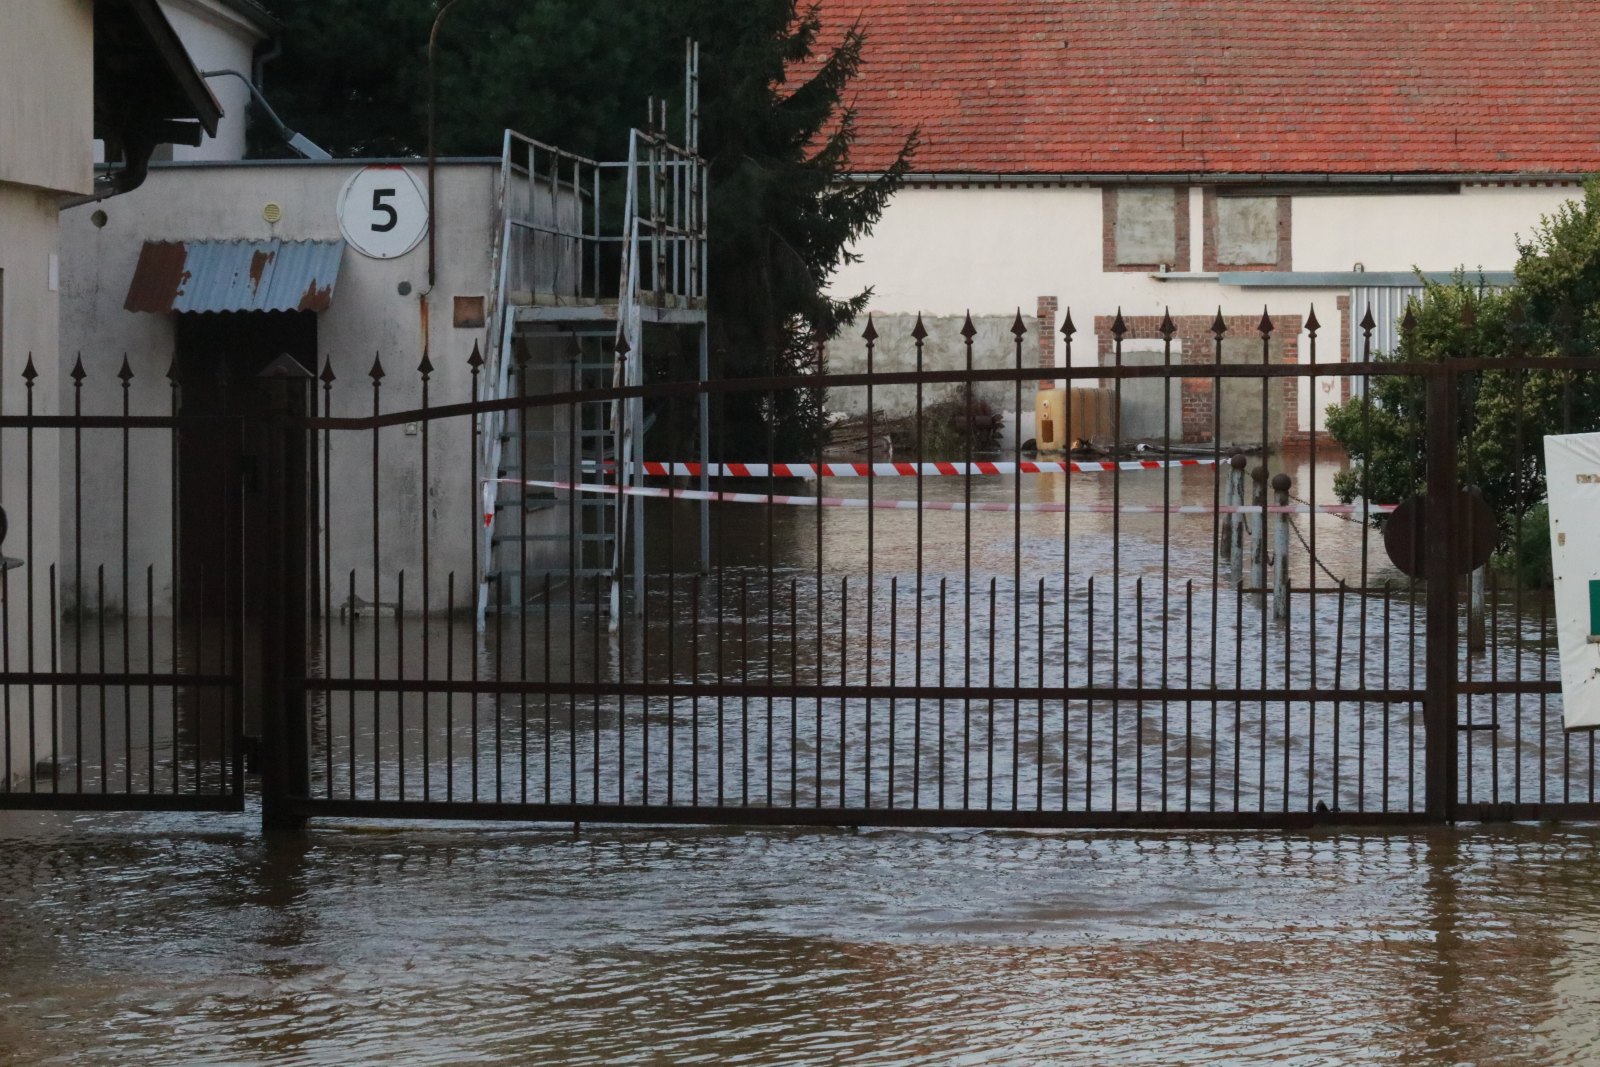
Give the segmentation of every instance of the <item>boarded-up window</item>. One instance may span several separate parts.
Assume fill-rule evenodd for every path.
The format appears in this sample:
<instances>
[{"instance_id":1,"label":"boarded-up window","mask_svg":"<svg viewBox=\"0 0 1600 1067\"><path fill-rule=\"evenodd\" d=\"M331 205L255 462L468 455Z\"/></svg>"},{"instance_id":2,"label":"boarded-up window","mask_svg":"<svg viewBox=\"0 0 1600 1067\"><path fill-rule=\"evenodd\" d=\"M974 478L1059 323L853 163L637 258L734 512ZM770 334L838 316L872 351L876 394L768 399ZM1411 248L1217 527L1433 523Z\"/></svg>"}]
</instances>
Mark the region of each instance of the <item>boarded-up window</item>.
<instances>
[{"instance_id":1,"label":"boarded-up window","mask_svg":"<svg viewBox=\"0 0 1600 1067\"><path fill-rule=\"evenodd\" d=\"M1278 260L1278 206L1276 197L1220 197L1217 202L1217 224L1216 239L1219 263L1227 265L1275 264Z\"/></svg>"},{"instance_id":2,"label":"boarded-up window","mask_svg":"<svg viewBox=\"0 0 1600 1067\"><path fill-rule=\"evenodd\" d=\"M1177 198L1173 189L1124 189L1117 190L1114 237L1117 266L1150 266L1175 264L1178 249Z\"/></svg>"},{"instance_id":3,"label":"boarded-up window","mask_svg":"<svg viewBox=\"0 0 1600 1067\"><path fill-rule=\"evenodd\" d=\"M1263 269L1285 271L1292 269L1290 232L1292 199L1286 196L1219 196L1213 188L1205 193L1205 269L1213 270Z\"/></svg>"}]
</instances>

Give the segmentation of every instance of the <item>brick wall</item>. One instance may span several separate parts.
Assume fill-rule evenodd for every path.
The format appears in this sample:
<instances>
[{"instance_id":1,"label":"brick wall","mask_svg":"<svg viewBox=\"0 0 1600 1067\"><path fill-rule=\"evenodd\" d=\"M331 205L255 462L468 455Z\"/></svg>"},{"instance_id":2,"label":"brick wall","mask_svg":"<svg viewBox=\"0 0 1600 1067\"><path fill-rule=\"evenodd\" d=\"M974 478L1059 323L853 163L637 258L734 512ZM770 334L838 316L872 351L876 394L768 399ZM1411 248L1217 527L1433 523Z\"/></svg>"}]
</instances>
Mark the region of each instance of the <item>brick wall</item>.
<instances>
[{"instance_id":1,"label":"brick wall","mask_svg":"<svg viewBox=\"0 0 1600 1067\"><path fill-rule=\"evenodd\" d=\"M1037 299L1039 369L1053 369L1056 365L1055 345L1056 341L1056 319L1058 308L1058 298L1054 296L1046 296L1041 295ZM1037 384L1039 389L1050 389L1055 387L1055 379L1041 376Z\"/></svg>"},{"instance_id":2,"label":"brick wall","mask_svg":"<svg viewBox=\"0 0 1600 1067\"><path fill-rule=\"evenodd\" d=\"M1182 443L1212 443L1217 419L1216 378L1210 377L1183 378L1180 383ZM1260 440L1259 379L1224 379L1224 444L1240 444ZM1216 363L1219 345L1212 331L1215 316L1175 316L1174 363L1180 366ZM1298 423L1296 378L1269 379L1269 443L1286 443L1304 439ZM1224 316L1227 331L1220 348L1223 363L1259 363L1262 349L1258 316ZM1268 363L1297 363L1299 339L1303 321L1299 315L1286 315L1274 320L1274 331L1267 345ZM1160 340L1161 316L1125 316L1126 340ZM1115 364L1115 346L1111 331L1114 316L1096 316L1095 327L1101 366ZM1238 428L1242 426L1252 427L1248 435Z\"/></svg>"}]
</instances>

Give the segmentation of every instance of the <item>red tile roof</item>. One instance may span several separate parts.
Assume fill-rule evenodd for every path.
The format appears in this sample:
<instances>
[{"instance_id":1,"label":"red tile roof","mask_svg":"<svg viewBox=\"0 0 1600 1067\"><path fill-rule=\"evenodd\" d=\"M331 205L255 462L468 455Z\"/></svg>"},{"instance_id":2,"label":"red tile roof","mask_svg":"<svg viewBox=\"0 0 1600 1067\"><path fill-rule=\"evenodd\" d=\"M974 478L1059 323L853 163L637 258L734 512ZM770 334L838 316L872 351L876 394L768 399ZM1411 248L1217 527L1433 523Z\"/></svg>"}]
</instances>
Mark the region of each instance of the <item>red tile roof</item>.
<instances>
[{"instance_id":1,"label":"red tile roof","mask_svg":"<svg viewBox=\"0 0 1600 1067\"><path fill-rule=\"evenodd\" d=\"M858 16L868 36L862 72L847 94L858 109L860 134L851 169L869 173L888 165L908 129L921 125L924 139L913 168L920 173L1570 173L1600 170L1600 0L1340 0L823 0L823 46L833 43Z\"/></svg>"}]
</instances>

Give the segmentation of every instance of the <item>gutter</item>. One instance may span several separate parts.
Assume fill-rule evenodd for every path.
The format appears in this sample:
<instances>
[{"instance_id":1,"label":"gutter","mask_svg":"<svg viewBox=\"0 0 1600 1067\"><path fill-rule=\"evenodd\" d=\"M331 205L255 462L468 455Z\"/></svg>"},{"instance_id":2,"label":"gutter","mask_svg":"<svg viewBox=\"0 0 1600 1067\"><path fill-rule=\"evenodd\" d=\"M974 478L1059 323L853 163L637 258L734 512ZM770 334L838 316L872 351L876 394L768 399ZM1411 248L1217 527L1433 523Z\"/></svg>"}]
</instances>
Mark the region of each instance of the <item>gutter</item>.
<instances>
[{"instance_id":1,"label":"gutter","mask_svg":"<svg viewBox=\"0 0 1600 1067\"><path fill-rule=\"evenodd\" d=\"M909 173L902 178L904 184L962 185L979 184L1021 185L1194 185L1254 187L1266 185L1305 187L1309 192L1319 187L1331 190L1353 187L1393 188L1423 186L1452 187L1464 184L1522 182L1581 184L1591 172L1556 172L1538 171L1438 173L1385 173L1379 174L1314 172L1294 173L1224 173L1191 171L1162 173L1069 173L987 173L947 172ZM863 172L845 176L849 181L872 182L884 176L881 172Z\"/></svg>"},{"instance_id":2,"label":"gutter","mask_svg":"<svg viewBox=\"0 0 1600 1067\"><path fill-rule=\"evenodd\" d=\"M1149 273L1148 278L1164 282L1206 282L1242 288L1335 288L1378 287L1414 288L1425 282L1448 285L1458 272L1447 271L1396 271L1225 271L1220 272L1165 272ZM1515 274L1511 271L1484 271L1464 272L1467 281L1501 289L1515 283Z\"/></svg>"}]
</instances>

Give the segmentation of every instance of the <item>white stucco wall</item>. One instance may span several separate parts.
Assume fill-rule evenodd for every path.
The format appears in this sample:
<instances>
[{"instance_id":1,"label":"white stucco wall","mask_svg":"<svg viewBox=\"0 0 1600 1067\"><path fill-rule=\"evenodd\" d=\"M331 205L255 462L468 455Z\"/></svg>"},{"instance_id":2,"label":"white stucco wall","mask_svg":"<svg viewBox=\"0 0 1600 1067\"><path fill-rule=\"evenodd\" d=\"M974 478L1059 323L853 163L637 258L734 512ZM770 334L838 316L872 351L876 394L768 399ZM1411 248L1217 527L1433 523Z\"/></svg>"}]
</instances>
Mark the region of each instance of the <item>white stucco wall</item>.
<instances>
[{"instance_id":1,"label":"white stucco wall","mask_svg":"<svg viewBox=\"0 0 1600 1067\"><path fill-rule=\"evenodd\" d=\"M50 568L58 560L57 495L57 430L35 430L32 434L32 508L29 504L28 430L0 428L0 501L9 519L9 532L0 544L0 554L23 560L25 566L4 572L3 599L5 622L0 634L7 643L11 670L48 669L53 621L48 610ZM41 372L55 365L58 346L57 294L51 283L58 233L56 194L0 182L0 413L19 416L28 410L29 392L22 374L31 356ZM29 727L28 687L11 687L4 700L9 729L8 762L3 775L11 780L26 775L32 763L52 752L48 692L36 690L32 731ZM35 414L55 414L55 392L34 388L32 399ZM28 634L34 634L30 657Z\"/></svg>"},{"instance_id":2,"label":"white stucco wall","mask_svg":"<svg viewBox=\"0 0 1600 1067\"><path fill-rule=\"evenodd\" d=\"M65 193L84 193L92 189L93 61L93 0L6 0L0 7L0 183L18 183Z\"/></svg>"},{"instance_id":3,"label":"white stucco wall","mask_svg":"<svg viewBox=\"0 0 1600 1067\"><path fill-rule=\"evenodd\" d=\"M233 69L251 78L254 48L264 37L262 28L230 7L215 0L162 0L162 6L198 71ZM215 138L205 137L199 147L173 146L172 159L179 161L208 160L237 160L245 157L247 118L251 98L247 86L236 77L207 78L207 84L225 111Z\"/></svg>"},{"instance_id":4,"label":"white stucco wall","mask_svg":"<svg viewBox=\"0 0 1600 1067\"><path fill-rule=\"evenodd\" d=\"M22 373L30 357L41 371L57 363L59 322L55 272L59 230L56 202L61 195L88 192L92 187L93 61L93 0L9 0L0 7L0 413L23 415L30 397ZM5 571L0 596L0 636L10 670L49 669L53 620L49 611L49 574L58 554L56 430L36 430L31 434L33 483L30 497L29 432L23 429L0 429L0 506L5 507L10 527L0 553L23 561L23 566ZM26 777L36 761L54 752L49 692L15 685L2 691L0 786ZM55 393L34 389L34 412L55 414Z\"/></svg>"},{"instance_id":5,"label":"white stucco wall","mask_svg":"<svg viewBox=\"0 0 1600 1067\"><path fill-rule=\"evenodd\" d=\"M838 295L874 288L870 309L879 315L990 316L1032 315L1039 295L1057 296L1063 316L1070 308L1077 328L1073 363L1089 366L1098 360L1093 326L1096 315L1198 315L1258 315L1264 305L1275 319L1305 315L1314 306L1321 324L1316 353L1317 362L1339 361L1344 342L1336 302L1349 288L1243 288L1200 279L1157 279L1144 272L1107 272L1103 269L1101 188L1042 184L1034 186L913 186L900 190L875 228L856 248L862 261L843 267L831 288ZM1292 268L1296 271L1350 271L1358 261L1369 271L1448 271L1460 266L1502 272L1516 265L1516 238L1529 236L1540 218L1582 191L1573 185L1558 187L1466 186L1459 194L1309 195L1292 197ZM1203 261L1202 191L1190 189L1190 272L1199 272ZM829 346L834 370L859 369L851 354L861 343L847 336ZM1012 366L1015 356L1008 343L980 355L991 366ZM1300 426L1309 426L1312 404L1309 389L1301 388ZM952 350L960 340L931 338L929 346ZM1309 345L1302 334L1299 358L1308 359ZM1038 348L1030 336L1026 356L1030 361ZM1057 362L1064 355L1057 337Z\"/></svg>"},{"instance_id":6,"label":"white stucco wall","mask_svg":"<svg viewBox=\"0 0 1600 1067\"><path fill-rule=\"evenodd\" d=\"M1348 271L1359 261L1369 271L1451 270L1455 268L1509 270L1516 264L1516 238L1530 238L1541 216L1551 214L1562 202L1582 196L1579 188L1466 186L1459 194L1302 196L1293 200L1295 270Z\"/></svg>"},{"instance_id":7,"label":"white stucco wall","mask_svg":"<svg viewBox=\"0 0 1600 1067\"><path fill-rule=\"evenodd\" d=\"M140 250L145 240L224 239L337 239L340 235L335 210L338 193L359 162L157 166L141 189L122 197L63 214L63 345L82 354L86 369L85 410L114 411L121 403L115 373L125 351L134 374L131 401L134 412L166 414L171 400L166 374L174 347L173 317L122 310ZM318 315L318 345L338 376L333 392L333 415L370 416L374 393L368 373L378 352L385 368L381 401L384 412L417 407L422 402L417 367L423 351L421 298L428 285L426 239L405 255L389 260L372 260L347 247L330 309ZM452 327L453 296L490 294L496 164L443 164L439 171L438 273L427 336L433 367L429 402L438 405L470 400L469 352L484 331ZM460 418L434 424L430 432L432 465L426 499L433 528L433 604L442 605L447 573L454 568L458 601L472 597L470 551L476 506L469 488L469 421ZM409 601L418 596L422 562L418 535L425 496L417 473L421 438L396 427L382 431L381 522L385 582L404 567ZM345 576L353 566L363 573L361 595L370 600L372 507L370 485L371 433L340 437L332 477L335 528L331 573ZM152 520L133 529L130 556L137 576L149 561L157 563L156 613L170 611L170 442L166 432L151 432L137 444L134 497ZM120 588L116 515L110 512L84 530L85 558L107 563L107 592ZM86 464L86 498L120 501L120 452L112 452L103 464ZM261 208L270 201L282 206L282 220L275 226L264 221ZM131 611L141 615L150 608L137 581ZM107 213L104 227L92 225L95 208ZM70 399L71 381L50 379ZM62 501L70 521L71 501Z\"/></svg>"}]
</instances>

